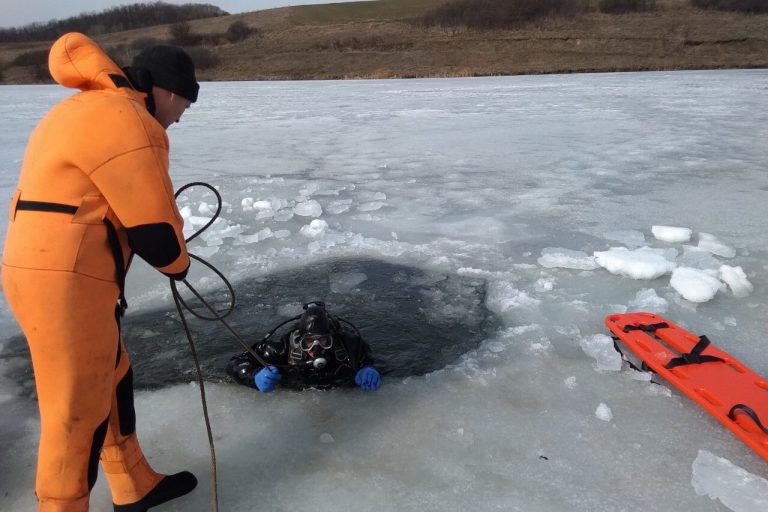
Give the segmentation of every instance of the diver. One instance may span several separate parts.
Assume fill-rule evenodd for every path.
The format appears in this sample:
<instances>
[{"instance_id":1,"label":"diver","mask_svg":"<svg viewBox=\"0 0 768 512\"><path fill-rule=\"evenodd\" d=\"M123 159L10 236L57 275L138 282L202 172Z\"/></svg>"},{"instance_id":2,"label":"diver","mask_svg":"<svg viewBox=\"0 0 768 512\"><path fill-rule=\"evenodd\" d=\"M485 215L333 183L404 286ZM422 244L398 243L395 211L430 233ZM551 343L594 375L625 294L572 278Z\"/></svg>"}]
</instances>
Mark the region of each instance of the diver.
<instances>
[{"instance_id":1,"label":"diver","mask_svg":"<svg viewBox=\"0 0 768 512\"><path fill-rule=\"evenodd\" d=\"M370 348L354 325L347 321L329 314L323 302L316 301L305 304L303 313L279 324L259 342L255 343L251 349L269 365L265 367L247 350L233 357L228 363L226 371L237 383L256 388L264 394L273 391L279 383L284 387L299 390L309 388L325 389L340 385L356 385L366 391L377 390L381 384L381 375L375 367ZM298 319L291 329L277 340L271 338L280 327Z\"/></svg>"}]
</instances>

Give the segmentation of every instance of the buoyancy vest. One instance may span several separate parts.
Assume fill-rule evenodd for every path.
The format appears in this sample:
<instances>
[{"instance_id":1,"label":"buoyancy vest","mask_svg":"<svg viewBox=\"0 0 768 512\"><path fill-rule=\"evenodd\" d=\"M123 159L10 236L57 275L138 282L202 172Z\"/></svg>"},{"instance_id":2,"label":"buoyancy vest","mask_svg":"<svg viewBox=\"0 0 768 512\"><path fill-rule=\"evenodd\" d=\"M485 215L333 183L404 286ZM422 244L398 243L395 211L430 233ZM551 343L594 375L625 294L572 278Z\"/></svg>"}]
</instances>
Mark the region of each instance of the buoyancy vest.
<instances>
[{"instance_id":1,"label":"buoyancy vest","mask_svg":"<svg viewBox=\"0 0 768 512\"><path fill-rule=\"evenodd\" d=\"M80 89L78 93L62 101L49 111L32 133L25 154L18 185L10 206L10 220L2 264L22 268L72 272L119 283L126 269L116 269L115 247L119 247L125 266L134 252L165 274L179 279L185 275L190 263L182 232L183 220L177 208L169 173L169 143L164 129L146 109L144 93L134 90L122 70L87 36L70 32L55 42L50 51L49 66L52 77L63 86ZM118 243L110 247L108 223L112 224Z\"/></svg>"}]
</instances>

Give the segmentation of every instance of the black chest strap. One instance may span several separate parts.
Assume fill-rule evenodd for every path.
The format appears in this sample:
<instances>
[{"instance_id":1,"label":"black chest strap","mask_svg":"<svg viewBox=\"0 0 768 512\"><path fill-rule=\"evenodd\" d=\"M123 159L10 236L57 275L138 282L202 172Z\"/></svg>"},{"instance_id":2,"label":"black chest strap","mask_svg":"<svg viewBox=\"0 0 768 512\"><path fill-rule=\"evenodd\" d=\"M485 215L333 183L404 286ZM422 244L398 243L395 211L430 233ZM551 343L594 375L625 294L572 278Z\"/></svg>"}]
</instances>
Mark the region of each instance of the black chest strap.
<instances>
[{"instance_id":1,"label":"black chest strap","mask_svg":"<svg viewBox=\"0 0 768 512\"><path fill-rule=\"evenodd\" d=\"M709 355L702 355L702 353L711 343L709 339L705 335L701 335L698 342L692 349L690 353L683 354L679 357L671 359L664 368L670 369L681 366L693 364L699 364L709 362L725 362L721 358Z\"/></svg>"},{"instance_id":2,"label":"black chest strap","mask_svg":"<svg viewBox=\"0 0 768 512\"><path fill-rule=\"evenodd\" d=\"M679 357L671 359L664 368L669 369L681 366L711 362L724 362L723 359L709 355L702 355L702 353L711 343L709 339L703 334L699 339L698 343L693 347L689 353L683 354ZM654 324L628 325L622 329L626 333L638 330L655 334L656 330L670 327L664 322Z\"/></svg>"},{"instance_id":3,"label":"black chest strap","mask_svg":"<svg viewBox=\"0 0 768 512\"><path fill-rule=\"evenodd\" d=\"M77 213L78 207L72 205L48 202L36 201L31 201L19 199L16 204L16 211L32 211L71 214Z\"/></svg>"}]
</instances>

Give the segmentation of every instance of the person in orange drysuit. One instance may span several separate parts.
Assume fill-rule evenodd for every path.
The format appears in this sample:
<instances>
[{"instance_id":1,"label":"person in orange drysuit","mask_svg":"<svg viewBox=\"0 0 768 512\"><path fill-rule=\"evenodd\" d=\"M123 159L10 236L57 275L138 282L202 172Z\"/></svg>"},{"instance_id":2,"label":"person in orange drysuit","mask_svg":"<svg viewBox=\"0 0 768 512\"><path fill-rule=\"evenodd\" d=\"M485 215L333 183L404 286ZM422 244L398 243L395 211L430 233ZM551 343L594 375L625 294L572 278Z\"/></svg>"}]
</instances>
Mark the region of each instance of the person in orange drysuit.
<instances>
[{"instance_id":1,"label":"person in orange drysuit","mask_svg":"<svg viewBox=\"0 0 768 512\"><path fill-rule=\"evenodd\" d=\"M160 45L148 48L136 57L131 67L121 70L88 36L70 32L54 42L49 55L50 74L60 85L81 90L53 107L30 134L17 188L10 206L10 217L2 264L2 286L9 305L27 338L34 370L41 424L36 483L39 512L87 512L100 458L109 485L115 512L141 512L191 491L198 481L187 470L168 476L154 472L142 453L136 437L131 367L120 335L119 322L126 305L123 291L126 272L134 252L171 279L184 279L190 263L182 231L183 220L178 211L169 174L169 142L165 131L197 98L199 88L191 59L181 48Z\"/></svg>"}]
</instances>

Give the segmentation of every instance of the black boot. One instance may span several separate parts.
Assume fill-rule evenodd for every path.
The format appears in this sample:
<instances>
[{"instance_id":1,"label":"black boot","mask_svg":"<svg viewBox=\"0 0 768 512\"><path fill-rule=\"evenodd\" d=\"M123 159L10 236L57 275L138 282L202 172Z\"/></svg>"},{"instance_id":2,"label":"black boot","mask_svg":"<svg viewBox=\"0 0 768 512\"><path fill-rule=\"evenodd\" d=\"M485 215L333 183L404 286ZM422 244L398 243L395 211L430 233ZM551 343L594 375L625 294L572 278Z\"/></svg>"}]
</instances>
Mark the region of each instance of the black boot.
<instances>
[{"instance_id":1,"label":"black boot","mask_svg":"<svg viewBox=\"0 0 768 512\"><path fill-rule=\"evenodd\" d=\"M138 501L133 503L121 505L113 504L114 512L146 512L151 508L191 492L197 486L197 479L193 474L187 471L183 471L172 475L165 476L145 497Z\"/></svg>"}]
</instances>

